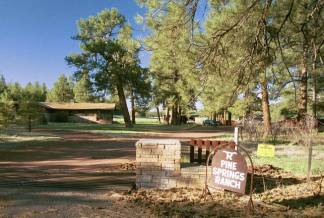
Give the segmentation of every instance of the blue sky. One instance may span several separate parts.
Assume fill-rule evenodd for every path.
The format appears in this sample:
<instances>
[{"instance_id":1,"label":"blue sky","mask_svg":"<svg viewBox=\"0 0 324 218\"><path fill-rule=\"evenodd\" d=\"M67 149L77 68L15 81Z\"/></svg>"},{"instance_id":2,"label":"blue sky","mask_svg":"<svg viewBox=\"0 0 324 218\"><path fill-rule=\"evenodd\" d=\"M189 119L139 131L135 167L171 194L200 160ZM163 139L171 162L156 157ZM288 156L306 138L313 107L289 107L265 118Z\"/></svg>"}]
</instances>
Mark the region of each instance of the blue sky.
<instances>
[{"instance_id":1,"label":"blue sky","mask_svg":"<svg viewBox=\"0 0 324 218\"><path fill-rule=\"evenodd\" d=\"M18 82L22 84L37 81L46 83L48 87L52 86L59 74L64 73L68 75L72 75L74 69L69 68L64 61L64 57L71 53L80 51L78 42L71 39L77 32L76 23L78 19L94 15L106 8L116 7L123 14L134 27L135 31L134 34L137 38L143 35L142 28L134 23L134 18L136 14L145 14L145 9L139 7L134 0L0 0L0 74L3 74L8 82ZM141 54L142 64L146 66L149 62L149 58L147 54Z\"/></svg>"}]
</instances>

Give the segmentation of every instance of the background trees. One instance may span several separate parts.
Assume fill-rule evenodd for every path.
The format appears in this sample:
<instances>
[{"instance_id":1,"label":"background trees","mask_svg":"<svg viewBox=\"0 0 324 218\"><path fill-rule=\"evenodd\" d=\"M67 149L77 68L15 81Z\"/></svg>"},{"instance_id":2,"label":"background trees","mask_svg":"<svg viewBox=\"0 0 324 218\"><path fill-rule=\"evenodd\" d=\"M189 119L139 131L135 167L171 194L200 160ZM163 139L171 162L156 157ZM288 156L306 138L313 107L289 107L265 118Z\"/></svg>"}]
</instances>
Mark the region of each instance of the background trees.
<instances>
[{"instance_id":1,"label":"background trees","mask_svg":"<svg viewBox=\"0 0 324 218\"><path fill-rule=\"evenodd\" d=\"M168 1L140 0L140 4L147 8L147 13L143 19L151 32L144 43L152 53L150 69L157 81L162 80L163 84L157 83L160 91L165 93L165 101L173 108L179 108L180 103L184 109L185 99L189 98L203 102L205 112L213 114L228 110L234 113L238 117L243 117L249 114L262 114L263 120L265 137L271 133L272 110L276 120L283 116L296 117L302 120L310 110L314 116L318 116L319 107L318 98L318 88L323 72L323 13L323 1L318 0L262 1L258 0L254 1L235 0L231 1L206 1L198 0ZM280 109L275 109L277 104L286 105Z\"/></svg>"},{"instance_id":2,"label":"background trees","mask_svg":"<svg viewBox=\"0 0 324 218\"><path fill-rule=\"evenodd\" d=\"M16 103L17 107L17 122L27 126L29 133L32 129L32 124L36 122L40 123L44 122L45 119L41 108L39 104L40 102L44 102L46 99L47 89L45 85L43 84L42 86L37 82L33 84L32 83L28 83L23 89L22 87L22 92L21 99Z\"/></svg>"},{"instance_id":3,"label":"background trees","mask_svg":"<svg viewBox=\"0 0 324 218\"><path fill-rule=\"evenodd\" d=\"M63 74L62 74L54 84L52 89L47 93L47 101L52 102L69 102L73 101L74 96L73 89L73 85L69 79Z\"/></svg>"},{"instance_id":4,"label":"background trees","mask_svg":"<svg viewBox=\"0 0 324 218\"><path fill-rule=\"evenodd\" d=\"M145 40L145 45L152 53L150 65L150 69L155 85L155 91L161 98L155 98L155 102L162 102L166 108L167 112L167 121L169 124L169 118L172 125L181 124L181 117L186 114L195 107L196 100L195 95L198 90L199 82L205 78L201 76L195 48L191 46L191 28L190 24L183 21L186 17L186 9L183 1L139 1L143 6L147 7L148 11L145 17L145 24L149 27L151 34ZM192 27L194 30L198 27L194 26Z\"/></svg>"},{"instance_id":5,"label":"background trees","mask_svg":"<svg viewBox=\"0 0 324 218\"><path fill-rule=\"evenodd\" d=\"M4 128L8 127L9 124L13 122L14 116L14 104L12 99L9 94L7 90L3 90L0 96L0 129L4 129Z\"/></svg>"},{"instance_id":6,"label":"background trees","mask_svg":"<svg viewBox=\"0 0 324 218\"><path fill-rule=\"evenodd\" d=\"M91 102L95 100L94 98L92 84L89 77L88 73L82 73L82 74L75 84L73 90L74 96L74 100L77 102Z\"/></svg>"},{"instance_id":7,"label":"background trees","mask_svg":"<svg viewBox=\"0 0 324 218\"><path fill-rule=\"evenodd\" d=\"M33 84L29 83L24 87L16 83L6 83L3 77L1 77L0 88L0 126L2 128L7 128L11 124L21 124L27 127L29 131L31 131L33 122L40 122L43 116L39 103L45 101L46 97L47 89L45 84L41 85L37 82Z\"/></svg>"}]
</instances>

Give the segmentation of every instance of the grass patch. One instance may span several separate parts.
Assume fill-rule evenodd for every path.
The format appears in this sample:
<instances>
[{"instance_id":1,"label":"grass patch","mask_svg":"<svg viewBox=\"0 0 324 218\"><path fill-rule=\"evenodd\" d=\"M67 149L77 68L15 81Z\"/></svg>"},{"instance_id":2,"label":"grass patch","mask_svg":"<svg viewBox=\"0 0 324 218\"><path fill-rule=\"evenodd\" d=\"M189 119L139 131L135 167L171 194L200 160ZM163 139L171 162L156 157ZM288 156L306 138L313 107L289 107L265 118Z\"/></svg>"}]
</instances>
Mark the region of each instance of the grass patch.
<instances>
[{"instance_id":1,"label":"grass patch","mask_svg":"<svg viewBox=\"0 0 324 218\"><path fill-rule=\"evenodd\" d=\"M158 119L152 118L147 118L140 117L136 118L136 123L139 124L150 124L161 125L158 121ZM121 123L119 124L124 124L124 120L122 116L114 116L113 120L116 122Z\"/></svg>"},{"instance_id":2,"label":"grass patch","mask_svg":"<svg viewBox=\"0 0 324 218\"><path fill-rule=\"evenodd\" d=\"M297 175L306 175L307 171L307 158L297 157L281 156L277 156L279 157L269 158L264 158L254 157L253 160L256 165L270 164L276 167L278 167L284 169L285 171L289 171ZM324 172L324 168L323 161L321 160L313 160L312 163L312 171L315 173L319 170Z\"/></svg>"},{"instance_id":3,"label":"grass patch","mask_svg":"<svg viewBox=\"0 0 324 218\"><path fill-rule=\"evenodd\" d=\"M122 124L109 124L105 125L99 124L94 124L74 123L50 123L46 125L39 125L34 128L38 128L52 130L63 130L78 131L91 132L112 133L116 133L120 134L125 133L140 133L160 131L179 131L189 129L195 126L191 125L182 125L176 126L160 124L144 123L140 123L133 125L135 126L131 128L127 128Z\"/></svg>"},{"instance_id":4,"label":"grass patch","mask_svg":"<svg viewBox=\"0 0 324 218\"><path fill-rule=\"evenodd\" d=\"M305 176L307 173L308 151L304 146L297 145L293 146L285 146L285 148L289 148L285 151L276 151L276 156L272 158L268 157L258 157L254 154L252 158L255 165L271 164L273 166L281 168L294 174L300 176ZM324 149L322 145L315 145L313 147L312 170L312 172L314 175L320 172L324 173L323 155ZM291 153L287 150L292 149L296 152Z\"/></svg>"},{"instance_id":5,"label":"grass patch","mask_svg":"<svg viewBox=\"0 0 324 218\"><path fill-rule=\"evenodd\" d=\"M0 144L3 144L11 142L22 142L39 141L44 142L42 141L47 141L60 140L61 138L52 134L46 133L42 133L24 132L19 132L21 131L13 133L12 132L9 134L0 134Z\"/></svg>"}]
</instances>

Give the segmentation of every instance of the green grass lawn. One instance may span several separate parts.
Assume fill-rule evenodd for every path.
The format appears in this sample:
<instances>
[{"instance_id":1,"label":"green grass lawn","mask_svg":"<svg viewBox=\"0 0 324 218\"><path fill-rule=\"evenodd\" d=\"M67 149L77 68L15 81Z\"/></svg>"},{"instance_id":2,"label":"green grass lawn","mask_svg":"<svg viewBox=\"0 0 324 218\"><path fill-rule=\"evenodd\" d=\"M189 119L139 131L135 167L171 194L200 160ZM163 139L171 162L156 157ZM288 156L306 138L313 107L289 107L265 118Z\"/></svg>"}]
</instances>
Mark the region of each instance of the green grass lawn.
<instances>
[{"instance_id":1,"label":"green grass lawn","mask_svg":"<svg viewBox=\"0 0 324 218\"><path fill-rule=\"evenodd\" d=\"M305 176L307 172L308 154L308 150L303 146L299 145L289 146L295 149L296 153L289 154L289 152L284 153L279 151L273 158L265 157L257 157L254 153L253 158L254 164L258 165L269 164L284 169L285 171L289 171L296 175ZM323 162L324 152L324 146L319 144L314 146L313 145L312 173L315 174L320 174L320 173L324 174L324 166Z\"/></svg>"},{"instance_id":2,"label":"green grass lawn","mask_svg":"<svg viewBox=\"0 0 324 218\"><path fill-rule=\"evenodd\" d=\"M158 121L158 119L154 118L147 118L141 117L137 117L136 119L136 123L139 124L152 124L161 125ZM124 124L124 120L122 116L114 116L113 120L116 122L121 123L119 124Z\"/></svg>"},{"instance_id":3,"label":"green grass lawn","mask_svg":"<svg viewBox=\"0 0 324 218\"><path fill-rule=\"evenodd\" d=\"M149 118L137 118L136 123L132 128L125 128L124 123L118 121L122 118L119 117L115 118L114 116L114 121L116 121L120 123L117 123L104 125L100 124L96 124L74 123L50 123L46 125L38 125L33 128L37 128L55 130L78 131L101 133L105 134L106 133L128 134L135 133L142 133L160 131L180 131L184 130L189 129L195 126L191 124L189 125L175 125L177 126L161 124L155 119Z\"/></svg>"},{"instance_id":4,"label":"green grass lawn","mask_svg":"<svg viewBox=\"0 0 324 218\"><path fill-rule=\"evenodd\" d=\"M254 157L253 160L256 165L270 164L276 167L282 168L283 170L291 172L296 175L306 175L307 169L307 157L301 157L281 156L277 156L273 158L262 158ZM323 174L324 170L323 160L313 160L312 163L312 171L314 174L318 174L318 170L320 170Z\"/></svg>"}]
</instances>

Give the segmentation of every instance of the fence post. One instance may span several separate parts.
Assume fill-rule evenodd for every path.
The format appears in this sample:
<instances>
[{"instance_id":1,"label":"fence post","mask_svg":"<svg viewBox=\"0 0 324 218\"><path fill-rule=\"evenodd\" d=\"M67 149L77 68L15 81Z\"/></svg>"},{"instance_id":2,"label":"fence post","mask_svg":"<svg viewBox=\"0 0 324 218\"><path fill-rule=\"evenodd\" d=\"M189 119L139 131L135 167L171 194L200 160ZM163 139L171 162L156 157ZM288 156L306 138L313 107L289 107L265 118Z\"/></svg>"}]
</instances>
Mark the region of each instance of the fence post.
<instances>
[{"instance_id":1,"label":"fence post","mask_svg":"<svg viewBox=\"0 0 324 218\"><path fill-rule=\"evenodd\" d=\"M239 142L239 127L235 127L234 130L234 141L236 145L235 150L237 150L237 146Z\"/></svg>"}]
</instances>

